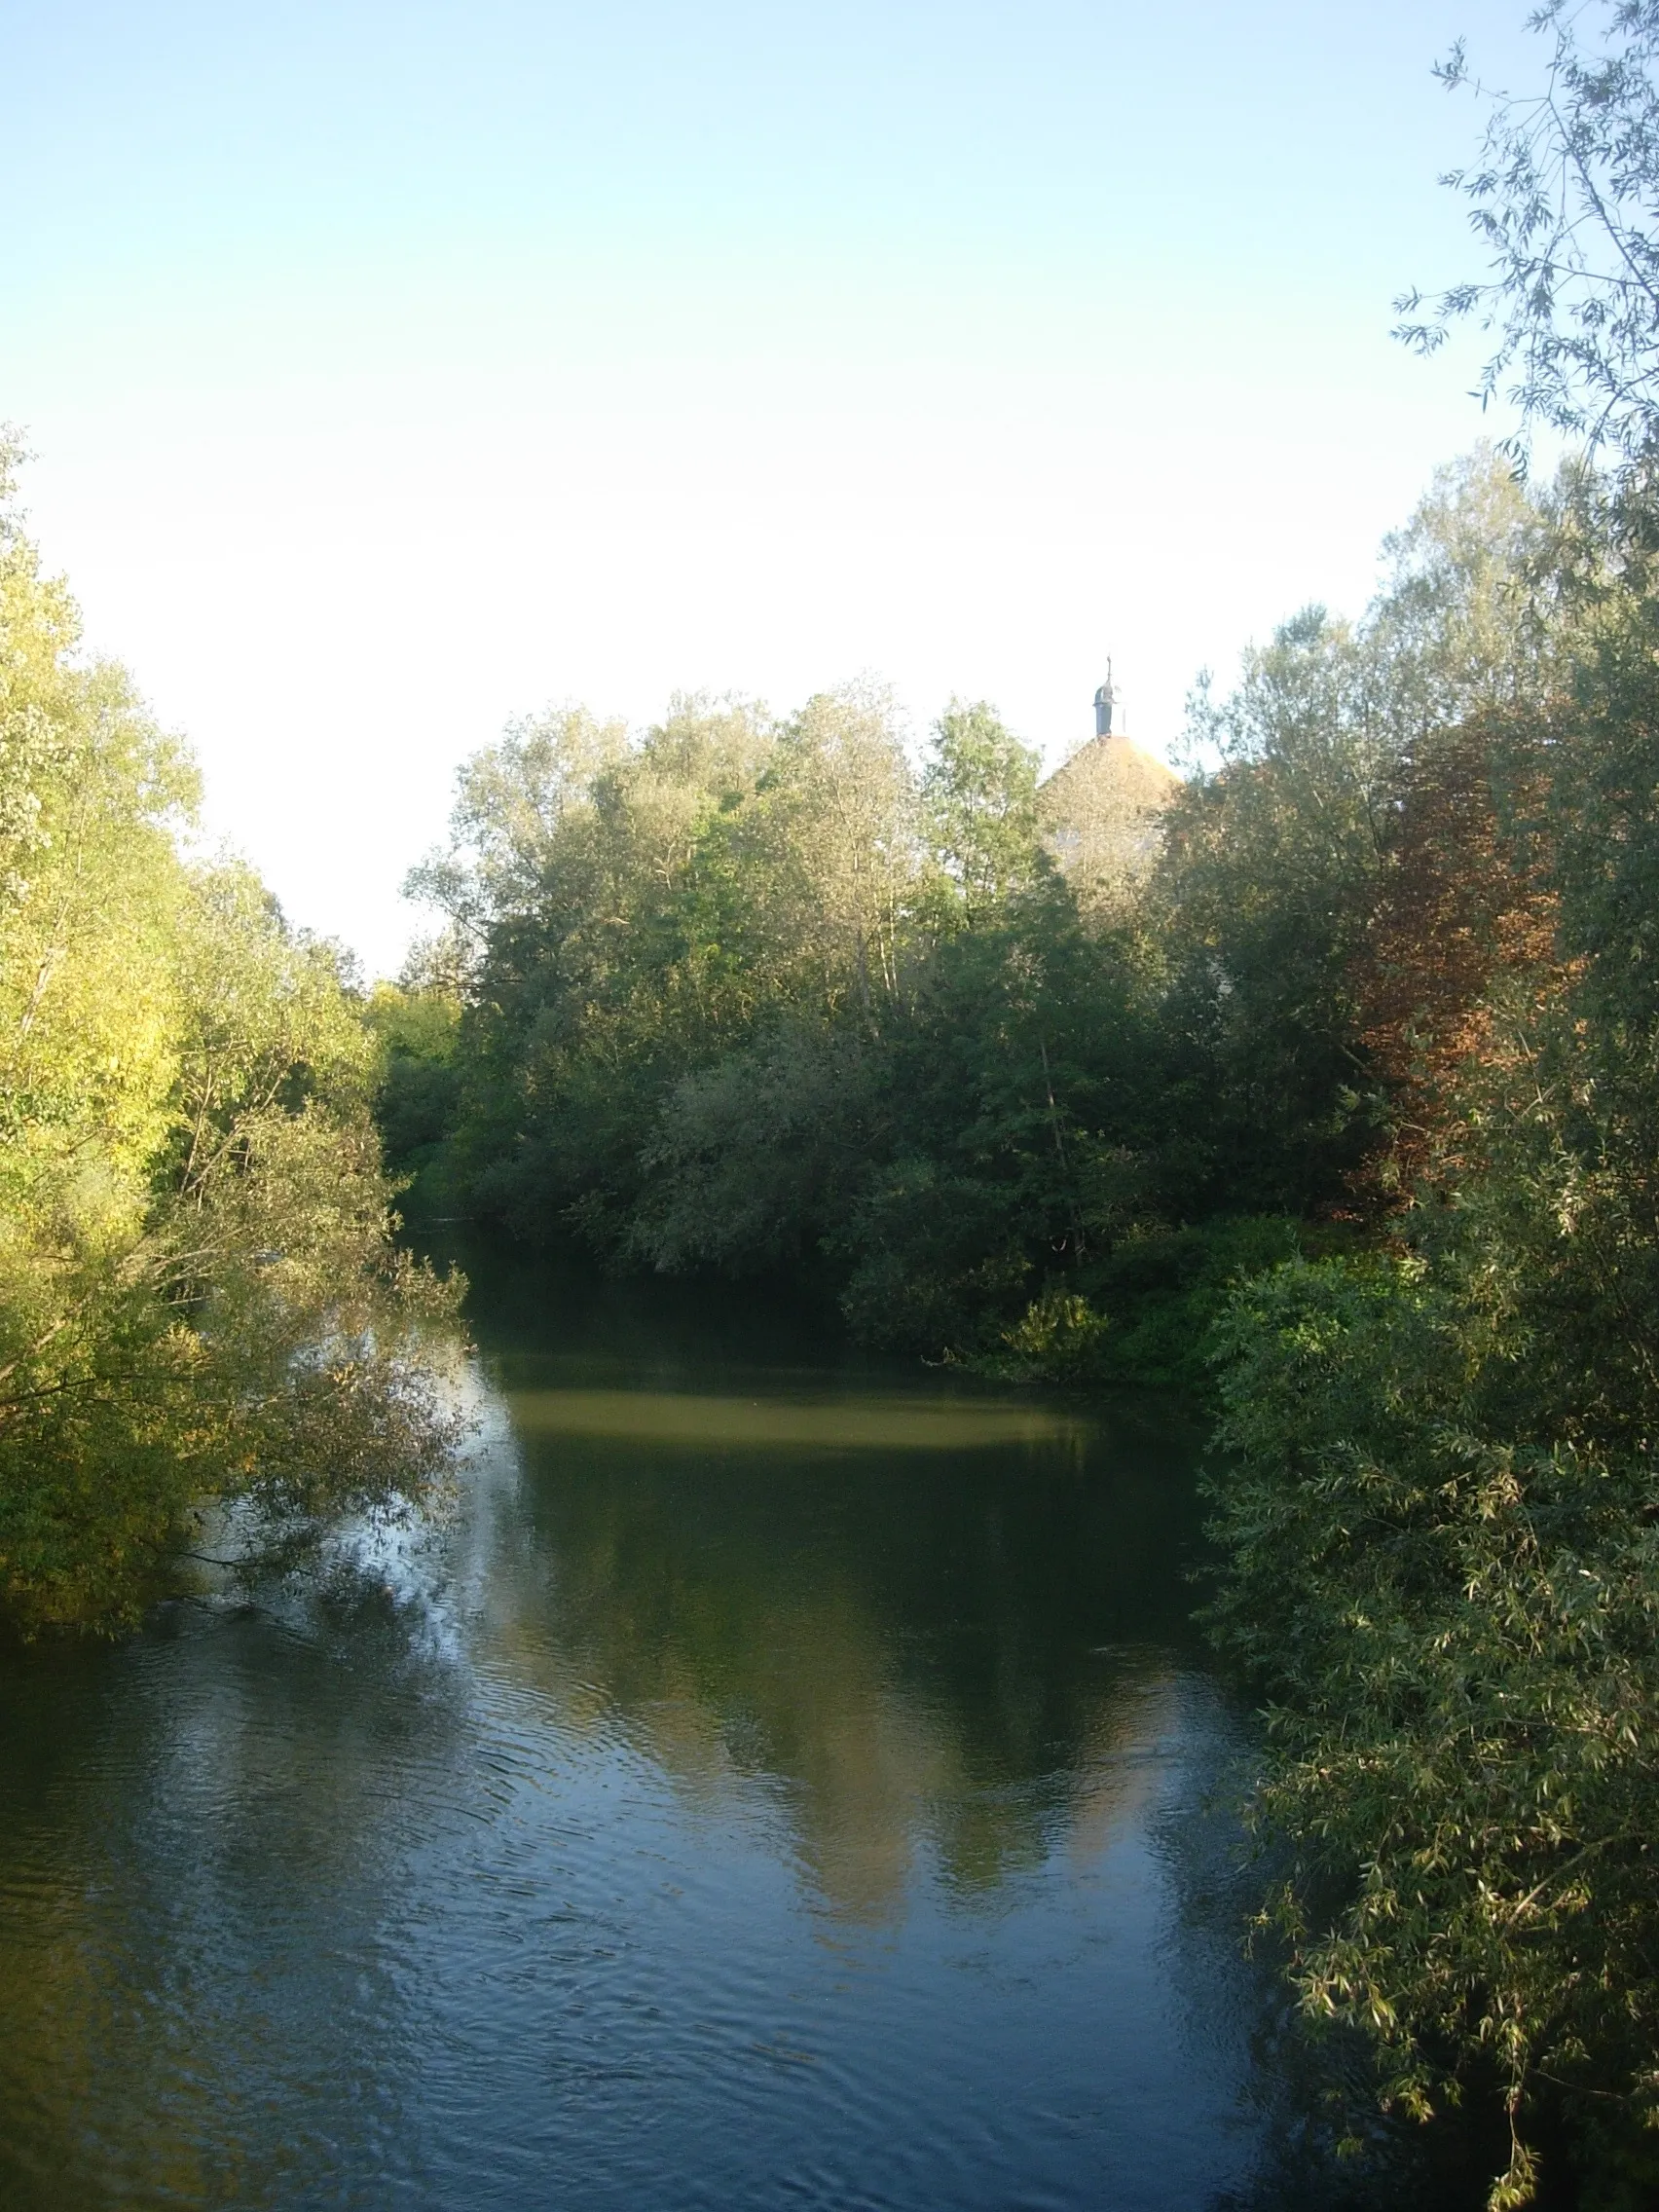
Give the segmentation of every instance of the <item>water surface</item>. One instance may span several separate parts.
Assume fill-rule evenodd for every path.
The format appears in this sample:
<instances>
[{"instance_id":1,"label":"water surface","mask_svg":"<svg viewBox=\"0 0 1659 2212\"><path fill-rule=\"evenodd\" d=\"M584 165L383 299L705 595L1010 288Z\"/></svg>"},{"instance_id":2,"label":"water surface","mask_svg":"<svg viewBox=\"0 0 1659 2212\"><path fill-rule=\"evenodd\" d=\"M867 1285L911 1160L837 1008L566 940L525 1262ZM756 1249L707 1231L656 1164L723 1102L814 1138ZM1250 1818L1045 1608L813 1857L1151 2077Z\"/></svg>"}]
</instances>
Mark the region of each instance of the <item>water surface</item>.
<instances>
[{"instance_id":1,"label":"water surface","mask_svg":"<svg viewBox=\"0 0 1659 2212\"><path fill-rule=\"evenodd\" d=\"M1084 1408L852 1361L813 1323L495 1271L477 1282L479 1431L457 1522L438 1539L358 1533L321 1573L243 1603L204 1590L116 1648L32 1651L0 1661L0 2201L17 2212L147 2206L680 2207L1089 2208L1187 2212L1250 2194L1263 2153L1248 2030L1260 2008L1228 1913L1208 1907L1219 1828L1204 1794L1240 1738L1189 1626L1195 1427L1177 1407Z\"/></svg>"}]
</instances>

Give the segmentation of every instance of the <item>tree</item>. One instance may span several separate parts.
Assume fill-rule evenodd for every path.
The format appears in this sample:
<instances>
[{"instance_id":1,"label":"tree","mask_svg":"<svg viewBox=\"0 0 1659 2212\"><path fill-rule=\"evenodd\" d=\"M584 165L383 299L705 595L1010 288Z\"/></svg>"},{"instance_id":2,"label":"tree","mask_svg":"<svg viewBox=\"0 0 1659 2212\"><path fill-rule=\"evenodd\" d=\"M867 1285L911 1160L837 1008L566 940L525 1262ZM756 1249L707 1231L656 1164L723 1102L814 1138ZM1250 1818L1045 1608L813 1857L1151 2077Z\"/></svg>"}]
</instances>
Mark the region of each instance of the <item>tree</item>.
<instances>
[{"instance_id":1,"label":"tree","mask_svg":"<svg viewBox=\"0 0 1659 2212\"><path fill-rule=\"evenodd\" d=\"M879 1026L884 1010L900 993L904 936L919 870L915 790L889 694L877 688L851 686L815 696L780 730L776 750L759 784L742 855L761 902L761 928L799 977L790 994L805 989L829 1011L851 1006L867 1025Z\"/></svg>"},{"instance_id":2,"label":"tree","mask_svg":"<svg viewBox=\"0 0 1659 2212\"><path fill-rule=\"evenodd\" d=\"M1037 801L1039 756L1010 732L987 702L966 705L955 699L935 726L933 756L920 784L923 817L934 857L961 899L965 918L973 924L1032 881L1042 863Z\"/></svg>"},{"instance_id":3,"label":"tree","mask_svg":"<svg viewBox=\"0 0 1659 2212\"><path fill-rule=\"evenodd\" d=\"M75 611L62 584L45 575L13 512L0 529L0 752L6 795L0 830L0 1612L21 1629L130 1619L206 1503L239 1503L286 1539L337 1509L383 1507L431 1492L454 1432L421 1333L454 1299L395 1252L369 1102L372 1051L331 948L293 934L248 870L182 857L196 782L186 754L151 724L120 669L80 658Z\"/></svg>"},{"instance_id":4,"label":"tree","mask_svg":"<svg viewBox=\"0 0 1659 2212\"><path fill-rule=\"evenodd\" d=\"M1394 904L1397 963L1407 909L1398 901L1400 808L1454 731L1474 717L1547 695L1563 618L1551 579L1566 499L1528 497L1503 458L1484 448L1438 475L1408 526L1385 543L1388 571L1377 599L1356 625L1308 608L1246 656L1239 684L1218 703L1201 687L1195 702L1193 738L1218 764L1193 777L1170 804L1148 904L1167 972L1164 1019L1208 1066L1203 1153L1190 1169L1234 1206L1303 1213L1342 1205L1388 1132L1392 1068L1379 1063L1374 934L1379 910Z\"/></svg>"},{"instance_id":5,"label":"tree","mask_svg":"<svg viewBox=\"0 0 1659 2212\"><path fill-rule=\"evenodd\" d=\"M1634 2202L1654 2178L1651 2129L1659 2116L1659 1904L1651 1844L1659 1813L1649 1750L1659 1688L1658 1378L1651 1344L1659 1282L1659 990L1654 983L1654 885L1659 879L1659 621L1638 563L1621 587L1599 595L1572 639L1571 682L1520 714L1469 723L1436 756L1455 772L1409 794L1406 852L1447 943L1439 965L1418 965L1419 1036L1433 1047L1434 1116L1412 1135L1390 1246L1361 1261L1291 1266L1238 1292L1225 1335L1223 1458L1212 1481L1224 1564L1213 1620L1222 1641L1270 1687L1272 1738L1256 1807L1291 1856L1275 1903L1309 2005L1370 2030L1384 2053L1391 2096L1420 2115L1489 2084L1503 2096L1513 2153L1491 2196L1494 2208L1532 2200L1541 2117L1565 2105L1586 2164Z\"/></svg>"}]
</instances>

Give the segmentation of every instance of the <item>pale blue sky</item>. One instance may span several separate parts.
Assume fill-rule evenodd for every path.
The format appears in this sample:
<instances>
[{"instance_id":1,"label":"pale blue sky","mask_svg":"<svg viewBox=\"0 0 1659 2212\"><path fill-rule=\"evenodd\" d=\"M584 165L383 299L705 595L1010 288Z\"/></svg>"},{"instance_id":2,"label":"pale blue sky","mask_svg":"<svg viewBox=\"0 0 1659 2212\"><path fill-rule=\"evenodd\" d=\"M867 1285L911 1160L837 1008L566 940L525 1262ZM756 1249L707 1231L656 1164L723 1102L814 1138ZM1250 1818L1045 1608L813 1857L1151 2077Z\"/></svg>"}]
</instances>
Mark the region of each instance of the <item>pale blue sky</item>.
<instances>
[{"instance_id":1,"label":"pale blue sky","mask_svg":"<svg viewBox=\"0 0 1659 2212\"><path fill-rule=\"evenodd\" d=\"M891 678L919 730L954 691L988 696L1052 756L1086 733L1088 694L1112 652L1142 741L1168 744L1189 683L1311 596L1356 607L1371 586L1377 537L1404 515L1433 467L1481 434L1470 354L1421 365L1388 340L1392 294L1471 274L1475 251L1437 172L1472 150L1477 111L1434 86L1428 67L1458 33L1497 78L1536 75L1521 7L1487 0L930 6L363 4L271 7L0 4L4 282L0 286L0 404L40 455L25 485L34 528L81 592L92 643L119 653L207 766L210 821L261 864L297 919L343 934L385 969L415 920L395 897L401 871L440 831L455 763L512 714L570 695L645 720L676 685L750 690L780 706L861 671Z\"/></svg>"}]
</instances>

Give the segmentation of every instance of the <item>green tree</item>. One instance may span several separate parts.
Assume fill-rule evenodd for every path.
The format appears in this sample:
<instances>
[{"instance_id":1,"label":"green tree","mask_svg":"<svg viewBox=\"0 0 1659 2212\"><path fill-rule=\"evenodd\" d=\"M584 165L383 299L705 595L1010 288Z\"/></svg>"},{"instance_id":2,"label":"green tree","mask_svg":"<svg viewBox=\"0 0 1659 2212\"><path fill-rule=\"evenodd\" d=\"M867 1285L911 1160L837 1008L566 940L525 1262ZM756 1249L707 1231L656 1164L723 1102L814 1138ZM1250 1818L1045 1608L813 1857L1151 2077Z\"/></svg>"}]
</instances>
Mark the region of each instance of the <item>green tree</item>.
<instances>
[{"instance_id":1,"label":"green tree","mask_svg":"<svg viewBox=\"0 0 1659 2212\"><path fill-rule=\"evenodd\" d=\"M1164 1022L1207 1063L1204 1154L1193 1153L1191 1170L1207 1184L1207 1204L1302 1213L1342 1203L1353 1177L1385 1135L1391 1107L1366 1038L1371 1021L1361 982L1365 949L1392 877L1402 793L1449 732L1472 716L1545 696L1563 617L1551 577L1567 501L1528 498L1503 458L1485 449L1439 475L1406 530L1387 540L1384 588L1357 625L1307 608L1245 658L1240 683L1219 703L1202 687L1195 702L1193 740L1217 765L1194 776L1166 811L1163 850L1149 901L1168 979Z\"/></svg>"},{"instance_id":2,"label":"green tree","mask_svg":"<svg viewBox=\"0 0 1659 2212\"><path fill-rule=\"evenodd\" d=\"M1564 2104L1610 2201L1642 2201L1659 2165L1643 2133L1659 2117L1659 1890L1653 1881L1651 1723L1659 1689L1654 1514L1659 1493L1659 1384L1651 1346L1659 1278L1659 999L1650 953L1658 858L1659 620L1637 559L1621 590L1597 597L1575 634L1569 684L1486 736L1513 874L1534 882L1527 929L1492 937L1477 963L1480 998L1437 1079L1436 1114L1389 1250L1363 1262L1291 1267L1241 1291L1226 1330L1224 1459L1213 1481L1225 1566L1214 1619L1224 1642L1271 1687L1272 1736L1258 1809L1294 1854L1277 1904L1308 2003L1371 2030L1388 2059L1390 2093L1418 2113L1494 2084L1510 2114L1514 2155L1492 2192L1494 2207L1531 2200L1541 2116Z\"/></svg>"},{"instance_id":3,"label":"green tree","mask_svg":"<svg viewBox=\"0 0 1659 2212\"><path fill-rule=\"evenodd\" d=\"M421 1495L439 1478L452 1429L421 1340L424 1321L453 1302L390 1246L387 1188L368 1109L372 1048L329 948L295 936L247 870L186 861L179 845L195 793L188 757L151 725L121 670L81 658L75 611L61 583L48 577L12 513L0 535L0 749L6 796L0 830L0 1611L21 1628L128 1619L207 1501L239 1502L290 1535L329 1512Z\"/></svg>"},{"instance_id":4,"label":"green tree","mask_svg":"<svg viewBox=\"0 0 1659 2212\"><path fill-rule=\"evenodd\" d=\"M987 702L966 705L955 699L935 727L933 753L920 784L923 819L934 858L960 896L966 921L975 923L1033 881L1042 864L1037 802L1039 756L1011 733Z\"/></svg>"}]
</instances>

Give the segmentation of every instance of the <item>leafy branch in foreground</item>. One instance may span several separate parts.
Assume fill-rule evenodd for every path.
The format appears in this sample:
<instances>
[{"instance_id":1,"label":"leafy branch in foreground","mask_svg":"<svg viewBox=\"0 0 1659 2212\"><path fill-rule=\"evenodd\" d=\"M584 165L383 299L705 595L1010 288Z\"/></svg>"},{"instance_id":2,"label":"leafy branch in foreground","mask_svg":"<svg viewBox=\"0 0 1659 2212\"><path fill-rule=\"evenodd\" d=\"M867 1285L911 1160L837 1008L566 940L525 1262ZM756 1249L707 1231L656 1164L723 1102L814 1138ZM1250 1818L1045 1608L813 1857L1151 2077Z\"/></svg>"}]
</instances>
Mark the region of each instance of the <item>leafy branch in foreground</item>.
<instances>
[{"instance_id":1,"label":"leafy branch in foreground","mask_svg":"<svg viewBox=\"0 0 1659 2212\"><path fill-rule=\"evenodd\" d=\"M1659 41L1657 0L1615 0L1601 9L1604 26L1600 48L1588 49L1578 35L1587 9L1550 0L1531 17L1530 26L1553 42L1542 91L1523 95L1492 91L1473 79L1461 41L1435 73L1450 90L1470 87L1493 104L1478 162L1442 179L1469 200L1471 227L1489 254L1490 276L1455 285L1428 302L1415 289L1394 303L1404 318L1394 334L1422 353L1439 350L1456 325L1470 319L1497 341L1480 375L1479 397L1513 399L1524 419L1635 455L1650 443L1659 412L1659 97L1653 79Z\"/></svg>"}]
</instances>

